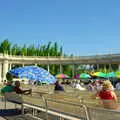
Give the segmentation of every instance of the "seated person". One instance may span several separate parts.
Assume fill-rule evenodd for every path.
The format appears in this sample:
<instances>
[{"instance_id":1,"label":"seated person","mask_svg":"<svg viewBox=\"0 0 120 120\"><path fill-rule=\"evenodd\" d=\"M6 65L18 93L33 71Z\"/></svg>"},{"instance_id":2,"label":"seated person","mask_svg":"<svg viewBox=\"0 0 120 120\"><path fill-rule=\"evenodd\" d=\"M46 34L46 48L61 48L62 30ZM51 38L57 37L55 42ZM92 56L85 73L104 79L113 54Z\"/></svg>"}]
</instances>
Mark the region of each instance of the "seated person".
<instances>
[{"instance_id":1,"label":"seated person","mask_svg":"<svg viewBox=\"0 0 120 120\"><path fill-rule=\"evenodd\" d=\"M31 89L27 90L22 90L20 87L20 82L19 81L15 81L14 91L18 94L27 94L25 95L30 94L31 94Z\"/></svg>"},{"instance_id":2,"label":"seated person","mask_svg":"<svg viewBox=\"0 0 120 120\"><path fill-rule=\"evenodd\" d=\"M61 83L61 84L65 84L66 83L64 79Z\"/></svg>"},{"instance_id":3,"label":"seated person","mask_svg":"<svg viewBox=\"0 0 120 120\"><path fill-rule=\"evenodd\" d=\"M116 85L116 90L120 91L120 80Z\"/></svg>"},{"instance_id":4,"label":"seated person","mask_svg":"<svg viewBox=\"0 0 120 120\"><path fill-rule=\"evenodd\" d=\"M60 85L59 81L56 81L54 90L57 91L64 91L64 87L63 89L62 85Z\"/></svg>"},{"instance_id":5,"label":"seated person","mask_svg":"<svg viewBox=\"0 0 120 120\"><path fill-rule=\"evenodd\" d=\"M70 85L71 83L68 79L66 82L66 85Z\"/></svg>"},{"instance_id":6,"label":"seated person","mask_svg":"<svg viewBox=\"0 0 120 120\"><path fill-rule=\"evenodd\" d=\"M119 109L119 108L117 104L117 97L114 91L113 92L113 87L110 81L104 81L103 84L103 89L96 94L99 99L100 99L100 103L102 106L103 107L109 109Z\"/></svg>"},{"instance_id":7,"label":"seated person","mask_svg":"<svg viewBox=\"0 0 120 120\"><path fill-rule=\"evenodd\" d=\"M72 81L71 86L73 88L77 87L76 86L76 82L74 81Z\"/></svg>"},{"instance_id":8,"label":"seated person","mask_svg":"<svg viewBox=\"0 0 120 120\"><path fill-rule=\"evenodd\" d=\"M85 90L85 88L84 88L80 85L78 81L76 81L76 83L75 88L81 90Z\"/></svg>"},{"instance_id":9,"label":"seated person","mask_svg":"<svg viewBox=\"0 0 120 120\"><path fill-rule=\"evenodd\" d=\"M7 81L6 85L1 89L1 93L4 94L6 92L14 92L14 86L11 84L14 82L10 81Z\"/></svg>"}]
</instances>

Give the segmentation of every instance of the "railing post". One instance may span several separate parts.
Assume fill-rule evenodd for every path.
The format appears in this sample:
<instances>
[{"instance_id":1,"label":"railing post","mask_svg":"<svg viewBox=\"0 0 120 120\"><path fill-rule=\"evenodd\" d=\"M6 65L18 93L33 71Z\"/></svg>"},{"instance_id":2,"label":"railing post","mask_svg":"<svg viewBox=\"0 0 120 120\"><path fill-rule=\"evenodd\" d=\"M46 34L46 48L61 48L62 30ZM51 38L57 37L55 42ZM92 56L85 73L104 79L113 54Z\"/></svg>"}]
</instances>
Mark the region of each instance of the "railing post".
<instances>
[{"instance_id":1,"label":"railing post","mask_svg":"<svg viewBox=\"0 0 120 120\"><path fill-rule=\"evenodd\" d=\"M43 100L45 103L46 116L45 117L46 119L44 120L48 120L48 109L47 100L42 96L41 96Z\"/></svg>"},{"instance_id":2,"label":"railing post","mask_svg":"<svg viewBox=\"0 0 120 120\"><path fill-rule=\"evenodd\" d=\"M83 104L83 106L85 109L86 116L87 120L91 120L90 119L88 112L88 109L85 104L84 106Z\"/></svg>"}]
</instances>

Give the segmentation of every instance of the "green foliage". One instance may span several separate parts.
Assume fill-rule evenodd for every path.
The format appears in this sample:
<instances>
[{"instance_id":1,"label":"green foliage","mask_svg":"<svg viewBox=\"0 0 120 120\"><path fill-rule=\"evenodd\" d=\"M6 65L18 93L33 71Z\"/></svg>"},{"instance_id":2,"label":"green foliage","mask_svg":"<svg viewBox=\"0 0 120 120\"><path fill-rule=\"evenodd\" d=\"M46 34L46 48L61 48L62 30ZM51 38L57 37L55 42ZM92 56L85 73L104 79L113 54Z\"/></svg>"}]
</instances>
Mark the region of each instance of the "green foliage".
<instances>
[{"instance_id":1,"label":"green foliage","mask_svg":"<svg viewBox=\"0 0 120 120\"><path fill-rule=\"evenodd\" d=\"M21 49L21 55L26 56L27 56L27 49L25 44Z\"/></svg>"},{"instance_id":2,"label":"green foliage","mask_svg":"<svg viewBox=\"0 0 120 120\"><path fill-rule=\"evenodd\" d=\"M3 43L2 41L0 47L0 52L3 53L9 54L10 52L11 43L6 39L5 41L4 39Z\"/></svg>"}]
</instances>

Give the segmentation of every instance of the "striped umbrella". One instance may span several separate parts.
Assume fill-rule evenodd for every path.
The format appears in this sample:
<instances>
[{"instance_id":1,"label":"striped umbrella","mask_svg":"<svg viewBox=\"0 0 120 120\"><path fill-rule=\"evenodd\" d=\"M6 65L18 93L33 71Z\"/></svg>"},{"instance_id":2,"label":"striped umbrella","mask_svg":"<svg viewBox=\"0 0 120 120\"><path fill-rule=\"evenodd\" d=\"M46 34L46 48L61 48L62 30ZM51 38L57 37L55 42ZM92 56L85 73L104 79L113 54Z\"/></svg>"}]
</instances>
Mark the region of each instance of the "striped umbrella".
<instances>
[{"instance_id":1,"label":"striped umbrella","mask_svg":"<svg viewBox=\"0 0 120 120\"><path fill-rule=\"evenodd\" d=\"M106 74L102 72L96 72L91 75L93 76L106 78Z\"/></svg>"},{"instance_id":2,"label":"striped umbrella","mask_svg":"<svg viewBox=\"0 0 120 120\"><path fill-rule=\"evenodd\" d=\"M80 78L84 79L87 78L91 78L91 76L90 75L85 73L82 73L77 75L74 77L79 79Z\"/></svg>"},{"instance_id":3,"label":"striped umbrella","mask_svg":"<svg viewBox=\"0 0 120 120\"><path fill-rule=\"evenodd\" d=\"M65 74L57 74L55 77L59 79L62 79L69 78L69 76Z\"/></svg>"}]
</instances>

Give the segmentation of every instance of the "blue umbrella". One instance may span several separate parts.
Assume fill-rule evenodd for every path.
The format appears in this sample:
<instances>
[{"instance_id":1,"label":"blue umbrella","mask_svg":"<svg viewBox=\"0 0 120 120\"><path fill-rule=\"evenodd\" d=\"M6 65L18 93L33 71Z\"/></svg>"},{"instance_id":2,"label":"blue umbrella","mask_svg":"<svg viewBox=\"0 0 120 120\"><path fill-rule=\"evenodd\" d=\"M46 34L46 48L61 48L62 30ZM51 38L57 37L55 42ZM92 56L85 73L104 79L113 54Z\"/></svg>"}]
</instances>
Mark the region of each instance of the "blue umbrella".
<instances>
[{"instance_id":1,"label":"blue umbrella","mask_svg":"<svg viewBox=\"0 0 120 120\"><path fill-rule=\"evenodd\" d=\"M24 66L26 67L22 67L10 70L9 73L17 77L21 78L25 78L29 80L33 80L41 82L48 83L48 84L51 83L55 83L56 81L55 77L49 73L49 72L42 68L35 66Z\"/></svg>"}]
</instances>

